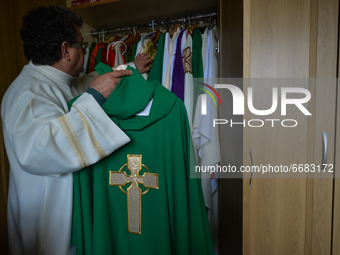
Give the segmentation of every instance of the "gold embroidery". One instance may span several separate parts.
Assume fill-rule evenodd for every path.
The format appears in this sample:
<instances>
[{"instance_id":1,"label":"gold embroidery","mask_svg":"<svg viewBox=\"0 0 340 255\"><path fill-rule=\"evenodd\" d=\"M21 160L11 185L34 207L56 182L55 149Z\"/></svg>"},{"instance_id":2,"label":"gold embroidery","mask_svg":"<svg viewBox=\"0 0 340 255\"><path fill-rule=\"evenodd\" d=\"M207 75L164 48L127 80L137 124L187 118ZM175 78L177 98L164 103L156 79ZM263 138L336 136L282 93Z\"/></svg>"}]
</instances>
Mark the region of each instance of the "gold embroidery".
<instances>
[{"instance_id":1,"label":"gold embroidery","mask_svg":"<svg viewBox=\"0 0 340 255\"><path fill-rule=\"evenodd\" d=\"M73 107L77 110L83 123L90 139L92 146L96 152L100 160L101 159L107 156L106 155L106 154L94 136L90 125L84 116L78 109L77 107L73 106L71 107Z\"/></svg>"},{"instance_id":2,"label":"gold embroidery","mask_svg":"<svg viewBox=\"0 0 340 255\"><path fill-rule=\"evenodd\" d=\"M183 62L184 72L187 73L191 73L192 75L192 54L191 49L192 48L188 47L183 50L183 57L182 55Z\"/></svg>"},{"instance_id":3,"label":"gold embroidery","mask_svg":"<svg viewBox=\"0 0 340 255\"><path fill-rule=\"evenodd\" d=\"M85 152L84 151L81 145L74 129L70 121L67 116L68 115L63 115L57 119L62 128L67 139L72 149L78 160L81 167L83 168L89 165L89 162Z\"/></svg>"},{"instance_id":4,"label":"gold embroidery","mask_svg":"<svg viewBox=\"0 0 340 255\"><path fill-rule=\"evenodd\" d=\"M110 171L110 177L109 184L113 186L118 186L127 196L128 227L128 232L137 234L141 234L141 196L147 193L150 188L158 189L158 174L150 173L148 169L142 162L142 155L127 155L127 162L129 163L123 165L118 172ZM139 175L139 171L144 167L147 172L142 175L143 176ZM121 171L126 167L131 173L131 175L127 175L126 173ZM143 192L138 186L139 182L147 189ZM132 184L127 188L127 192L121 187L126 185L128 183Z\"/></svg>"}]
</instances>

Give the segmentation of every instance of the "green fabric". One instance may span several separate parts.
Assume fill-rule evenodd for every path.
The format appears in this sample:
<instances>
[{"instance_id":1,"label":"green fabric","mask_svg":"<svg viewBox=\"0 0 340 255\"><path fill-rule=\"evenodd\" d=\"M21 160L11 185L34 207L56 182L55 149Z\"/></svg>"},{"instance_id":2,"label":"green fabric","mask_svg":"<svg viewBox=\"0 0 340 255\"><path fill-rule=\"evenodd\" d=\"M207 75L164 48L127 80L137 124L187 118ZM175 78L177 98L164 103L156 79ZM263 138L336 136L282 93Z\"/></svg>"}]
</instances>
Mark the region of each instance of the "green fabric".
<instances>
[{"instance_id":1,"label":"green fabric","mask_svg":"<svg viewBox=\"0 0 340 255\"><path fill-rule=\"evenodd\" d=\"M127 52L124 54L125 62L128 63L133 62L133 60L134 60L132 56L132 51L131 53Z\"/></svg>"},{"instance_id":2,"label":"green fabric","mask_svg":"<svg viewBox=\"0 0 340 255\"><path fill-rule=\"evenodd\" d=\"M112 67L101 62L99 63L95 66L95 71L100 75L111 72L112 71Z\"/></svg>"},{"instance_id":3,"label":"green fabric","mask_svg":"<svg viewBox=\"0 0 340 255\"><path fill-rule=\"evenodd\" d=\"M137 47L140 40L138 40L134 45L133 47L132 54L130 61L133 61L135 59L137 50Z\"/></svg>"},{"instance_id":4,"label":"green fabric","mask_svg":"<svg viewBox=\"0 0 340 255\"><path fill-rule=\"evenodd\" d=\"M124 56L126 64L127 63L128 63L133 61L135 57L136 56L131 54L133 54L133 46L131 47L129 47L125 53Z\"/></svg>"},{"instance_id":5,"label":"green fabric","mask_svg":"<svg viewBox=\"0 0 340 255\"><path fill-rule=\"evenodd\" d=\"M86 69L86 73L89 73L90 59L91 54L94 49L96 45L95 43L92 43L89 49L89 53L88 58Z\"/></svg>"},{"instance_id":6,"label":"green fabric","mask_svg":"<svg viewBox=\"0 0 340 255\"><path fill-rule=\"evenodd\" d=\"M100 47L98 50L95 61L95 66L99 63L101 63L101 59L102 59L101 53L104 47Z\"/></svg>"},{"instance_id":7,"label":"green fabric","mask_svg":"<svg viewBox=\"0 0 340 255\"><path fill-rule=\"evenodd\" d=\"M156 54L150 71L147 80L150 81L157 81L160 83L162 83L162 77L163 61L164 47L165 37L165 33L163 33L159 35L158 42L158 46Z\"/></svg>"},{"instance_id":8,"label":"green fabric","mask_svg":"<svg viewBox=\"0 0 340 255\"><path fill-rule=\"evenodd\" d=\"M181 100L157 82L151 82L145 81L138 71L128 66L133 72L132 76L123 77L102 107L111 118L129 137L131 141L94 165L73 174L74 180L74 202L72 234L72 244L76 246L77 255L89 254L102 255L106 254L133 255L167 254L184 255L192 254L199 255L213 254L213 246L202 193L200 179L190 178L190 132L185 107ZM127 161L127 154L142 154L142 162L152 174L157 172L159 188L149 190L141 199L141 234L128 233L127 204L127 195L120 190L118 186L109 186L109 171L118 171ZM153 97L152 107L148 116L134 116L143 109ZM140 183L139 188L145 191L144 187ZM123 186L124 191L130 184ZM138 174L143 175L143 170Z\"/></svg>"},{"instance_id":9,"label":"green fabric","mask_svg":"<svg viewBox=\"0 0 340 255\"><path fill-rule=\"evenodd\" d=\"M112 68L109 66L101 62L99 62L95 67L95 72L96 70L98 74L102 74L112 71ZM78 95L68 102L69 109L71 107L74 102L75 101L82 95Z\"/></svg>"},{"instance_id":10,"label":"green fabric","mask_svg":"<svg viewBox=\"0 0 340 255\"><path fill-rule=\"evenodd\" d=\"M204 76L203 64L202 55L202 37L200 31L198 27L195 27L193 30L193 36L192 41L193 39L192 52L192 64L193 78L203 78Z\"/></svg>"},{"instance_id":11,"label":"green fabric","mask_svg":"<svg viewBox=\"0 0 340 255\"><path fill-rule=\"evenodd\" d=\"M200 31L198 27L193 28L193 36L192 41L193 39L192 52L192 66L193 78L203 78L204 76L203 64L202 55L202 37ZM193 103L193 116L196 110L196 108L197 100L198 96L204 92L204 85L201 84L196 82L195 84L194 82Z\"/></svg>"}]
</instances>

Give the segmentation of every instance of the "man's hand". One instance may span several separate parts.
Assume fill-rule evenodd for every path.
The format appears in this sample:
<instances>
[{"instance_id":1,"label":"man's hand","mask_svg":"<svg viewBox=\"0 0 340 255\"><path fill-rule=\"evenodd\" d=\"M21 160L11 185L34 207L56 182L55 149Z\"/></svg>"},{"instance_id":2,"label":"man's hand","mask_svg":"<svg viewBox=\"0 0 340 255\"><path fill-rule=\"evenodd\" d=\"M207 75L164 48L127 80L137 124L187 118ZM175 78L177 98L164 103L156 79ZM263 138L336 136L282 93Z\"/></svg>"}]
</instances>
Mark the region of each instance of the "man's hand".
<instances>
[{"instance_id":1,"label":"man's hand","mask_svg":"<svg viewBox=\"0 0 340 255\"><path fill-rule=\"evenodd\" d=\"M149 57L147 53L140 53L142 54L137 54L137 55L134 61L133 62L136 66L137 70L142 74L147 72L150 71L151 67L150 66L150 62L151 64L153 60Z\"/></svg>"},{"instance_id":2,"label":"man's hand","mask_svg":"<svg viewBox=\"0 0 340 255\"><path fill-rule=\"evenodd\" d=\"M132 75L132 71L130 70L120 70L118 71L110 72L102 75L96 76L91 83L89 87L90 87L96 90L100 93L107 99L113 90L119 82L121 78L121 77L126 76Z\"/></svg>"}]
</instances>

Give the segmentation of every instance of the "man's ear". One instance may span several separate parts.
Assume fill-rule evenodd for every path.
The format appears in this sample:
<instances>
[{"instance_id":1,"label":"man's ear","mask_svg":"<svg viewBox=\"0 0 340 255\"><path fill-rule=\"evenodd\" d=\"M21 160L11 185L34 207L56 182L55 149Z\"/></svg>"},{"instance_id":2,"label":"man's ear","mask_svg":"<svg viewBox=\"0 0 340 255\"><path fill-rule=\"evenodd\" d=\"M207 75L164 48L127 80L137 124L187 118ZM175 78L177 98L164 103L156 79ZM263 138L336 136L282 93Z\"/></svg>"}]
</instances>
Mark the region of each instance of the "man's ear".
<instances>
[{"instance_id":1,"label":"man's ear","mask_svg":"<svg viewBox=\"0 0 340 255\"><path fill-rule=\"evenodd\" d=\"M61 50L62 48L61 56L62 58L68 61L70 60L70 56L69 51L70 46L69 42L66 42L66 41L62 43Z\"/></svg>"}]
</instances>

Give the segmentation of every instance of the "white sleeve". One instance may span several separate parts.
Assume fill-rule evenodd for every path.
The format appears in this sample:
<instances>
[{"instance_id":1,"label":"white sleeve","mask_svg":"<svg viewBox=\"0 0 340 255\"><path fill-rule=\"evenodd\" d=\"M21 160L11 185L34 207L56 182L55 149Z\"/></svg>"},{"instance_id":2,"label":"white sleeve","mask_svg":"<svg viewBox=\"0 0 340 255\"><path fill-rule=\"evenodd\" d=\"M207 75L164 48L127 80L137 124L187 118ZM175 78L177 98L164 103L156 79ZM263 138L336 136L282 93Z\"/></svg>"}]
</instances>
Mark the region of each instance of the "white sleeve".
<instances>
[{"instance_id":1,"label":"white sleeve","mask_svg":"<svg viewBox=\"0 0 340 255\"><path fill-rule=\"evenodd\" d=\"M126 134L112 121L94 99L92 95L85 93L78 98L73 104L70 111L65 110L65 106L56 100L52 101L48 98L29 93L25 93L8 107L8 113L3 121L5 134L8 138L8 143L17 161L22 169L32 174L58 176L61 174L73 172L81 169L96 162L102 158L108 155L118 148L130 141Z\"/></svg>"},{"instance_id":2,"label":"white sleeve","mask_svg":"<svg viewBox=\"0 0 340 255\"><path fill-rule=\"evenodd\" d=\"M71 86L75 88L77 92L78 95L81 94L87 90L90 84L94 78L94 77L98 76L98 73L95 71L92 72L87 74L79 78L77 77L71 82ZM75 94L74 96L76 96Z\"/></svg>"},{"instance_id":3,"label":"white sleeve","mask_svg":"<svg viewBox=\"0 0 340 255\"><path fill-rule=\"evenodd\" d=\"M138 70L136 67L135 63L134 62L130 62L125 65L127 65L137 70ZM142 75L145 80L147 80L147 75L148 74L144 73Z\"/></svg>"},{"instance_id":4,"label":"white sleeve","mask_svg":"<svg viewBox=\"0 0 340 255\"><path fill-rule=\"evenodd\" d=\"M79 78L77 77L71 82L71 86L77 91L77 93L73 95L75 96L83 93L89 88L90 84L95 77L99 75L96 71L94 71L92 72L87 74ZM127 65L131 66L131 67L136 69L136 67L134 63L132 62L130 62L125 65ZM118 66L116 66L111 69L113 70Z\"/></svg>"},{"instance_id":5,"label":"white sleeve","mask_svg":"<svg viewBox=\"0 0 340 255\"><path fill-rule=\"evenodd\" d=\"M133 68L136 69L136 66L134 62L130 62L125 65L128 65Z\"/></svg>"}]
</instances>

